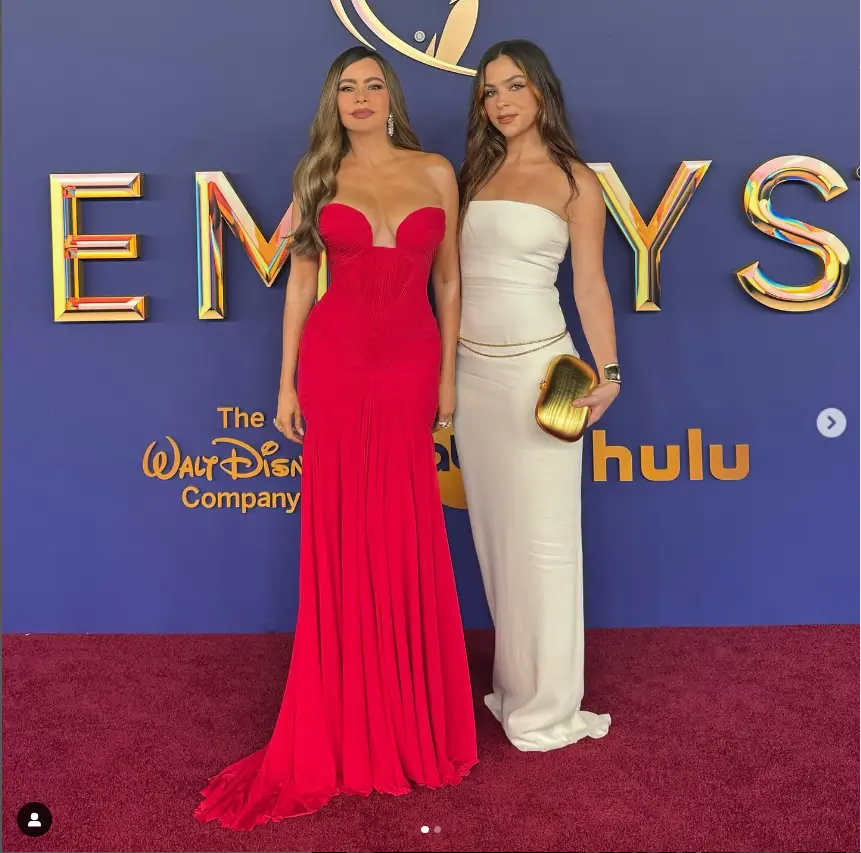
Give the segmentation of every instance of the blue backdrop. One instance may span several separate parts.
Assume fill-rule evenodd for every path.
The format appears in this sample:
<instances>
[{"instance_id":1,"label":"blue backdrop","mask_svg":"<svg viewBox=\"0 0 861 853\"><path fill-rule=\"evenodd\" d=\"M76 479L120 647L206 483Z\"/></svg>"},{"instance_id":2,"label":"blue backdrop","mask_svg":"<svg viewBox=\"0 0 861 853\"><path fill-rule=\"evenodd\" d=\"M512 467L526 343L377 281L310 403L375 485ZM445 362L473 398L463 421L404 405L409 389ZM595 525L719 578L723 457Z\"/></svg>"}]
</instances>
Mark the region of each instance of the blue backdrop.
<instances>
[{"instance_id":1,"label":"blue backdrop","mask_svg":"<svg viewBox=\"0 0 861 853\"><path fill-rule=\"evenodd\" d=\"M275 509L186 509L179 498L184 482L146 478L141 463L147 444L171 434L190 455L211 453L213 437L228 434L259 445L279 437L271 426L278 380L283 283L265 288L236 240L226 232L228 320L197 320L194 172L224 170L268 237L289 205L291 172L302 153L326 69L335 55L355 42L325 0L208 0L150 0L146 4L95 0L8 0L3 5L3 366L4 630L8 632L251 632L293 629L296 610L298 515ZM584 509L587 621L590 626L851 622L858 620L858 282L822 311L790 315L760 306L740 290L733 271L757 259L779 281L798 284L820 274L814 256L765 237L748 224L742 210L743 185L755 167L776 155L801 154L823 159L842 175L850 190L827 204L809 186L783 185L773 196L778 211L836 233L858 257L858 5L852 0L815 4L798 0L724 0L720 3L541 0L482 0L476 32L462 62L472 67L490 43L511 36L531 38L546 48L564 84L574 128L587 161L611 161L647 221L682 159L714 161L662 253L663 311L650 314L633 311L633 254L609 218L605 261L615 306L625 386L603 424L608 442L634 450L635 480L592 482L588 439ZM151 318L141 323L53 323L48 176L52 173L142 171L143 199L84 202L84 232L140 234L140 260L86 263L88 294L150 294ZM404 85L412 118L425 147L461 160L470 77L427 67L380 43L350 12L360 31L392 60ZM702 428L706 443L750 447L750 473L741 481L688 480L684 455L687 428ZM446 510L466 626L489 625L465 511ZM449 0L376 0L376 14L410 44L415 31L439 32ZM648 482L636 467L639 446L683 445L682 475L671 483ZM219 405L266 413L263 429L222 429ZM844 410L849 426L839 439L817 433L816 414L828 406ZM570 265L559 281L578 347L584 347L573 310ZM296 480L251 485L251 489L297 489ZM212 489L236 487L220 473Z\"/></svg>"}]
</instances>

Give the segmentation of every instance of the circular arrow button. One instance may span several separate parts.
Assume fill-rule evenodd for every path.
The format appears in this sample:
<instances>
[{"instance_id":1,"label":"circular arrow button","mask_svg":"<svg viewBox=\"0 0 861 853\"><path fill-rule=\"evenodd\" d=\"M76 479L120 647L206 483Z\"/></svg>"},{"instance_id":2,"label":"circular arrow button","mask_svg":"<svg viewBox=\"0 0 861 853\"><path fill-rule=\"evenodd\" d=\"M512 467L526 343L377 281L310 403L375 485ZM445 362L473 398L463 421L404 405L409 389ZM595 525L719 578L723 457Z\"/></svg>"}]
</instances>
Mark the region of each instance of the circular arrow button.
<instances>
[{"instance_id":1,"label":"circular arrow button","mask_svg":"<svg viewBox=\"0 0 861 853\"><path fill-rule=\"evenodd\" d=\"M816 423L818 431L823 437L832 438L836 438L843 434L847 425L847 421L846 417L842 411L836 408L826 408L818 414Z\"/></svg>"}]
</instances>

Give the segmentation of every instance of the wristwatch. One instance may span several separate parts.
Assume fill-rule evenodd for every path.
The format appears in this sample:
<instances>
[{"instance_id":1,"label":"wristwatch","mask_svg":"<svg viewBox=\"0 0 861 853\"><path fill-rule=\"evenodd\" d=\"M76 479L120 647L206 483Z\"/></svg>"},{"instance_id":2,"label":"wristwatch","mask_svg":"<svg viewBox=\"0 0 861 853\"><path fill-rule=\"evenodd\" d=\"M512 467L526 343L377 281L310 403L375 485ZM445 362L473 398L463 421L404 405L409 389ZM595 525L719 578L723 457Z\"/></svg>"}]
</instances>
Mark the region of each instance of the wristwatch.
<instances>
[{"instance_id":1,"label":"wristwatch","mask_svg":"<svg viewBox=\"0 0 861 853\"><path fill-rule=\"evenodd\" d=\"M604 366L603 373L604 381L609 382L614 382L621 385L621 377L619 363L612 363Z\"/></svg>"}]
</instances>

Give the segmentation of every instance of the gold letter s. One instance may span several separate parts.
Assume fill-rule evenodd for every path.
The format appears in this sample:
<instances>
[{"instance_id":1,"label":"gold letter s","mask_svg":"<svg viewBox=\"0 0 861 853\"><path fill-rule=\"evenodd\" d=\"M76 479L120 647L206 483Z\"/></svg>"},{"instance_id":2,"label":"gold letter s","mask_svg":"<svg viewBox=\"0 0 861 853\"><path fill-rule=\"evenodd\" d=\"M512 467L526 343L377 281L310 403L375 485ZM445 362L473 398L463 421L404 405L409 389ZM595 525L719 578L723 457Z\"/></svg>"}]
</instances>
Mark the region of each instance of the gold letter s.
<instances>
[{"instance_id":1,"label":"gold letter s","mask_svg":"<svg viewBox=\"0 0 861 853\"><path fill-rule=\"evenodd\" d=\"M759 269L759 263L755 262L736 272L737 279L746 293L763 305L781 311L805 312L820 309L834 302L845 291L849 278L850 255L847 247L833 234L797 220L775 214L771 207L771 193L778 184L790 180L803 182L817 189L824 200L828 201L843 193L848 188L838 173L826 163L810 157L800 156L787 156L773 159L761 165L752 174L745 185L744 206L748 219L757 229L770 236L813 252L823 263L823 273L818 279L802 285L783 285L771 279Z\"/></svg>"}]
</instances>

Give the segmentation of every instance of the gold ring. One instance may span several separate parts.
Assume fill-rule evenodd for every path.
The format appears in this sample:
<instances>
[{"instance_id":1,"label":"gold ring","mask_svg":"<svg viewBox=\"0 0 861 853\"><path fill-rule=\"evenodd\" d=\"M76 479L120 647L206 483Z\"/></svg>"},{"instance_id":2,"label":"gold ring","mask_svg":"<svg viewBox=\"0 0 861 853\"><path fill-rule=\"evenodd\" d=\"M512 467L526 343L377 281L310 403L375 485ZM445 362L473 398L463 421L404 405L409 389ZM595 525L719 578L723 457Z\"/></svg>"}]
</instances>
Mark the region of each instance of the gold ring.
<instances>
[{"instance_id":1,"label":"gold ring","mask_svg":"<svg viewBox=\"0 0 861 853\"><path fill-rule=\"evenodd\" d=\"M273 423L277 430L282 431L283 431L283 427L279 420L277 418L273 418Z\"/></svg>"}]
</instances>

